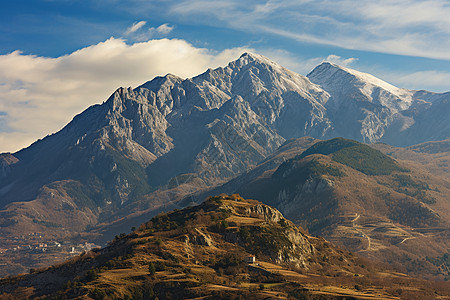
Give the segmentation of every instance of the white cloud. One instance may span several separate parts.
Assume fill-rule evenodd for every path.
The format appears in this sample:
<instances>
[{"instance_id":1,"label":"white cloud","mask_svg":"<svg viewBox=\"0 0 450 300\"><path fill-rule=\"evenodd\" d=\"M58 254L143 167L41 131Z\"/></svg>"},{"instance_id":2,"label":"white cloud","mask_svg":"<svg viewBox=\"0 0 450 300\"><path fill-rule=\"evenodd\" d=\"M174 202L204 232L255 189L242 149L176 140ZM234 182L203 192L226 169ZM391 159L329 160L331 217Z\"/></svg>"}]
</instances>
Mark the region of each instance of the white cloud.
<instances>
[{"instance_id":1,"label":"white cloud","mask_svg":"<svg viewBox=\"0 0 450 300\"><path fill-rule=\"evenodd\" d=\"M146 41L153 38L159 38L163 37L172 32L175 27L165 23L157 27L151 27L144 31L144 26L148 23L144 21L139 22L134 24L126 30L125 35L128 39L135 41Z\"/></svg>"},{"instance_id":2,"label":"white cloud","mask_svg":"<svg viewBox=\"0 0 450 300\"><path fill-rule=\"evenodd\" d=\"M341 66L348 66L357 61L357 58L343 58L339 56L332 54L331 54L323 61L326 61L331 62Z\"/></svg>"},{"instance_id":3,"label":"white cloud","mask_svg":"<svg viewBox=\"0 0 450 300\"><path fill-rule=\"evenodd\" d=\"M156 76L172 73L182 77L191 77L211 68L225 65L230 61L237 58L246 48L229 49L219 53L201 48L197 48L182 40L161 39L127 45L123 39L110 38L106 41L74 52L64 56L53 58L25 55L18 51L0 56L0 125L0 152L9 151L13 152L50 133L56 132L71 120L73 116L93 104L103 102L119 86L130 86L135 87Z\"/></svg>"},{"instance_id":4,"label":"white cloud","mask_svg":"<svg viewBox=\"0 0 450 300\"><path fill-rule=\"evenodd\" d=\"M140 21L135 23L126 30L125 35L128 35L134 33L146 25L147 22L145 21Z\"/></svg>"},{"instance_id":5,"label":"white cloud","mask_svg":"<svg viewBox=\"0 0 450 300\"><path fill-rule=\"evenodd\" d=\"M160 34L165 35L169 34L174 28L174 26L170 26L169 24L165 23L156 28L155 31Z\"/></svg>"},{"instance_id":6,"label":"white cloud","mask_svg":"<svg viewBox=\"0 0 450 300\"><path fill-rule=\"evenodd\" d=\"M442 87L448 87L450 80L450 72L446 72L431 70L426 71L422 71L411 73L385 72L385 78L398 86L416 90L421 89L446 92L446 90L442 90Z\"/></svg>"},{"instance_id":7,"label":"white cloud","mask_svg":"<svg viewBox=\"0 0 450 300\"><path fill-rule=\"evenodd\" d=\"M209 1L201 0L186 0L169 5L169 10L171 14L193 19L198 23L227 27L248 32L268 33L281 36L302 42L332 46L348 49L450 60L450 11L450 6L447 0L362 0L356 2L352 0L337 1L333 0L282 0L269 0L262 4L258 1L249 1L244 3L237 0L213 0Z\"/></svg>"}]
</instances>

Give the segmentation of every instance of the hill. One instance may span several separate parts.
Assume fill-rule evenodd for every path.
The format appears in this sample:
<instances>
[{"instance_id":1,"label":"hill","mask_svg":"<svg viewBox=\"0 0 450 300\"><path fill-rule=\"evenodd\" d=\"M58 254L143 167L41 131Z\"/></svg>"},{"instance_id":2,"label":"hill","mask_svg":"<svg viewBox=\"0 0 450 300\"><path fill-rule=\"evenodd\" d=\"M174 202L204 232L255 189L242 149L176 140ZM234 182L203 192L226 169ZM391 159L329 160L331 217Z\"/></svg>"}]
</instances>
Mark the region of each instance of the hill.
<instances>
[{"instance_id":1,"label":"hill","mask_svg":"<svg viewBox=\"0 0 450 300\"><path fill-rule=\"evenodd\" d=\"M287 299L333 299L346 297L363 299L434 298L448 299L450 292L448 286L414 279L398 273L391 272L333 246L321 238L312 237L283 217L279 211L254 200L246 200L237 195L230 196L223 195L210 198L201 205L158 215L128 235L119 235L106 248L93 250L62 264L39 270L33 270L30 274L0 279L0 295L9 299L40 298L132 299L240 298L264 299L268 298ZM248 263L247 259L254 256L257 261Z\"/></svg>"},{"instance_id":2,"label":"hill","mask_svg":"<svg viewBox=\"0 0 450 300\"><path fill-rule=\"evenodd\" d=\"M420 168L424 168L433 174L450 178L450 150L449 139L441 141L435 141L423 143L404 148L391 146L383 143L378 143L371 146L398 160L404 160L409 164L413 164Z\"/></svg>"},{"instance_id":3,"label":"hill","mask_svg":"<svg viewBox=\"0 0 450 300\"><path fill-rule=\"evenodd\" d=\"M448 236L450 216L450 206L448 201L450 193L450 183L447 177L434 175L419 165L405 161L398 161L373 148L355 141L339 138L326 141L318 141L307 150L288 154L291 158L277 164L263 163L272 166L263 172L249 172L212 191L218 193L225 191L229 193L239 193L245 197L258 199L264 203L276 207L295 223L308 229L311 234L324 236L326 239L364 256L391 264L404 272L427 278L444 279L448 278L449 263L446 259L450 246ZM198 197L209 194L205 192Z\"/></svg>"}]
</instances>

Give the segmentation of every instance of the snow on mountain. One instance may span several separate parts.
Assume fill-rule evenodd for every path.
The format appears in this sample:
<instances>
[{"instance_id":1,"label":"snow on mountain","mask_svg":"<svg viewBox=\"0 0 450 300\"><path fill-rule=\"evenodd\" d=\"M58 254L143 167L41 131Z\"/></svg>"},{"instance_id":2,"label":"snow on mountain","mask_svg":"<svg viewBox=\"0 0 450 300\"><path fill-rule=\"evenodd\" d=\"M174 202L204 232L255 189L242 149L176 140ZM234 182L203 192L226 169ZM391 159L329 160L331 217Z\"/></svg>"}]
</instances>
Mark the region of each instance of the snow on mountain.
<instances>
[{"instance_id":1,"label":"snow on mountain","mask_svg":"<svg viewBox=\"0 0 450 300\"><path fill-rule=\"evenodd\" d=\"M377 78L372 75L336 65L332 63L325 62L315 68L307 77L326 91L330 96L329 100L325 105L329 117L333 125L333 135L347 137L366 142L373 143L379 141L390 143L394 145L409 145L422 142L433 137L444 138L449 135L448 128L439 122L433 131L425 119L429 122L436 123L431 107L440 106L445 112L450 113L449 107L445 103L446 99L450 99L450 93L441 94L424 91L416 91L396 87ZM444 117L443 122L448 124L448 118Z\"/></svg>"},{"instance_id":2,"label":"snow on mountain","mask_svg":"<svg viewBox=\"0 0 450 300\"><path fill-rule=\"evenodd\" d=\"M334 105L338 106L342 105L342 101L345 101L347 97L356 98L355 96L359 97L358 101L367 101L373 103L378 103L394 111L399 111L407 109L411 106L413 99L413 91L396 87L372 75L347 68L332 63L326 62L318 66L310 73L307 76L311 81L319 85L331 95Z\"/></svg>"}]
</instances>

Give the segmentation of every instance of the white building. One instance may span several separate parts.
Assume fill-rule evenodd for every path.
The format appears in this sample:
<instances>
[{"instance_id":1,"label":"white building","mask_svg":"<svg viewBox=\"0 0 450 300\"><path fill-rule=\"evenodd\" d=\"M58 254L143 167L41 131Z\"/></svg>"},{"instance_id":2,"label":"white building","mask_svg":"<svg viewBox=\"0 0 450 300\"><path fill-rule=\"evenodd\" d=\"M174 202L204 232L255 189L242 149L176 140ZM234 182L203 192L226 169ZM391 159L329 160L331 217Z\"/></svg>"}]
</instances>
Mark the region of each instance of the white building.
<instances>
[{"instance_id":1,"label":"white building","mask_svg":"<svg viewBox=\"0 0 450 300\"><path fill-rule=\"evenodd\" d=\"M255 256L250 256L246 258L246 262L249 264L251 264L255 263L256 259Z\"/></svg>"}]
</instances>

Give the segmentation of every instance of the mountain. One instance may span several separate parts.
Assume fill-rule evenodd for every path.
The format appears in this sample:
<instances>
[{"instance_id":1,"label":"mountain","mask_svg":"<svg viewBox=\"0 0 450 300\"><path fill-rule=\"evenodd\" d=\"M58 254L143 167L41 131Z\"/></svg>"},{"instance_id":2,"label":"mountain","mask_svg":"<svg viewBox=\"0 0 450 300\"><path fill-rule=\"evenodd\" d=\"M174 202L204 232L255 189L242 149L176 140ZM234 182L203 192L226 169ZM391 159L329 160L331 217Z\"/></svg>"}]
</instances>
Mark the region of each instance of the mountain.
<instances>
[{"instance_id":1,"label":"mountain","mask_svg":"<svg viewBox=\"0 0 450 300\"><path fill-rule=\"evenodd\" d=\"M91 231L90 239L99 238L104 242L116 233L101 237L91 230L97 225L120 221L133 214L151 215L177 206L177 202L186 193L182 184L187 183L189 191L221 183L255 165L280 146L286 140L274 128L280 128L298 135L313 134L321 135L329 127L321 103L326 96L325 92L304 77L289 71L261 56L246 54L226 67L208 71L194 78L183 80L173 75L158 77L135 89L120 88L103 104L93 106L77 116L61 131L47 137L16 153L1 155L2 179L0 183L0 233L5 239L2 244L9 249L30 245L29 235L38 233L43 236L42 241L60 239L85 231ZM299 125L284 124L292 118ZM17 241L16 236L26 236Z\"/></svg>"},{"instance_id":2,"label":"mountain","mask_svg":"<svg viewBox=\"0 0 450 300\"><path fill-rule=\"evenodd\" d=\"M213 190L205 192L198 197L222 192L238 193L248 198L258 199L264 203L275 207L295 223L308 229L311 234L324 236L328 240L367 257L388 263L399 268L403 271L423 277L444 279L448 277L449 262L444 258L448 256L449 243L448 234L450 219L450 205L448 201L450 193L450 181L448 177L434 175L423 168L405 161L398 161L367 145L351 140L337 138L325 141L317 141L306 150L289 151L288 145L298 143L302 141L291 141L285 145L288 153L284 154L279 153L252 170ZM258 171L265 166L271 166L263 171ZM285 157L281 162L277 157Z\"/></svg>"},{"instance_id":3,"label":"mountain","mask_svg":"<svg viewBox=\"0 0 450 300\"><path fill-rule=\"evenodd\" d=\"M310 81L317 84L330 95L326 105L328 115L333 125L334 136L340 136L370 143L382 141L394 145L400 146L411 145L426 141L447 139L450 134L450 123L448 117L450 110L450 93L436 93L425 91L416 91L396 87L369 74L354 70L331 63L325 62L318 66L307 76Z\"/></svg>"},{"instance_id":4,"label":"mountain","mask_svg":"<svg viewBox=\"0 0 450 300\"><path fill-rule=\"evenodd\" d=\"M391 146L387 144L378 143L371 146L394 158L400 160L405 160L408 164L412 164L419 168L423 168L432 174L441 176L450 179L450 139L439 141L435 141L427 142L403 148Z\"/></svg>"},{"instance_id":5,"label":"mountain","mask_svg":"<svg viewBox=\"0 0 450 300\"><path fill-rule=\"evenodd\" d=\"M272 155L289 139L310 136L315 138L350 137L363 141L389 140L402 145L448 137L448 94L435 94L423 91L417 92L398 89L369 75L327 63L322 64L306 77L295 73L260 55L246 53L226 66L209 70L193 78L183 79L171 74L153 79L136 88L119 88L102 104L92 106L77 116L59 132L48 136L17 152L0 154L0 241L5 249L29 248L48 241L71 240L74 244L89 242L103 243L119 232L125 231L159 212L181 207L190 201L182 200L186 195L220 185L251 169ZM22 271L27 268L40 266L42 259L33 259L24 266L19 262L9 272Z\"/></svg>"},{"instance_id":6,"label":"mountain","mask_svg":"<svg viewBox=\"0 0 450 300\"><path fill-rule=\"evenodd\" d=\"M42 298L136 299L239 298L264 299L270 298L285 299L325 299L360 298L395 299L399 296L405 299L418 298L444 298L450 291L446 285L418 280L390 271L335 247L323 239L307 235L275 209L254 200L246 200L238 195L220 195L209 199L200 205L158 215L128 235L117 236L106 248L93 250L60 264L26 274L0 280L0 296L10 299Z\"/></svg>"}]
</instances>

